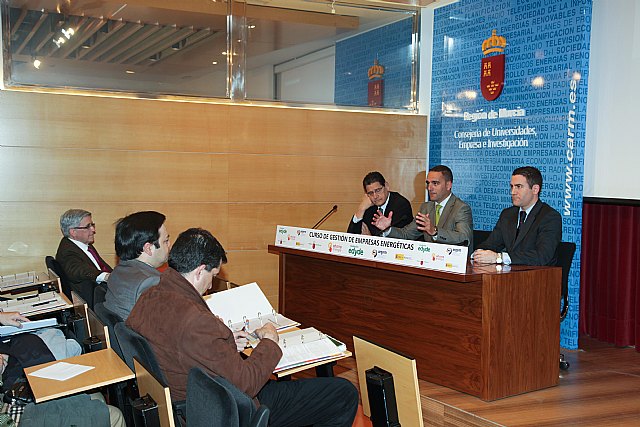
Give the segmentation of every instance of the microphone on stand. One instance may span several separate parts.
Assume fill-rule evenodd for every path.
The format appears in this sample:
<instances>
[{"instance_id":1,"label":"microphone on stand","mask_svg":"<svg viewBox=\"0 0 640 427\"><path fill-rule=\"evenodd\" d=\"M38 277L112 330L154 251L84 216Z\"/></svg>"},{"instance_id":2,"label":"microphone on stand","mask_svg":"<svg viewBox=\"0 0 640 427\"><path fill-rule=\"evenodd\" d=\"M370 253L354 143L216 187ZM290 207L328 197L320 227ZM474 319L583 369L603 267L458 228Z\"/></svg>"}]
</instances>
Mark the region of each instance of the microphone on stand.
<instances>
[{"instance_id":1,"label":"microphone on stand","mask_svg":"<svg viewBox=\"0 0 640 427\"><path fill-rule=\"evenodd\" d=\"M310 228L315 229L319 226L330 216L335 212L338 210L338 205L334 205L329 212L328 212L312 227Z\"/></svg>"}]
</instances>

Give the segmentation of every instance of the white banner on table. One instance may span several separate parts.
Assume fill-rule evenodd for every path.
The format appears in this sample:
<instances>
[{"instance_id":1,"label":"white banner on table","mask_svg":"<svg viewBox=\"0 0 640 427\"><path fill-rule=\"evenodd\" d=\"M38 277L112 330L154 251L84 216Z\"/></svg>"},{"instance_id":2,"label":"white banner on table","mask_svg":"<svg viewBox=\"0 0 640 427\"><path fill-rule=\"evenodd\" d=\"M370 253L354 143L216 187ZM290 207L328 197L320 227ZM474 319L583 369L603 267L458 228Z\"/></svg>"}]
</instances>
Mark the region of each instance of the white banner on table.
<instances>
[{"instance_id":1,"label":"white banner on table","mask_svg":"<svg viewBox=\"0 0 640 427\"><path fill-rule=\"evenodd\" d=\"M338 232L277 225L275 246L292 248L314 252L395 264L428 269L462 273L466 272L468 247L379 237Z\"/></svg>"}]
</instances>

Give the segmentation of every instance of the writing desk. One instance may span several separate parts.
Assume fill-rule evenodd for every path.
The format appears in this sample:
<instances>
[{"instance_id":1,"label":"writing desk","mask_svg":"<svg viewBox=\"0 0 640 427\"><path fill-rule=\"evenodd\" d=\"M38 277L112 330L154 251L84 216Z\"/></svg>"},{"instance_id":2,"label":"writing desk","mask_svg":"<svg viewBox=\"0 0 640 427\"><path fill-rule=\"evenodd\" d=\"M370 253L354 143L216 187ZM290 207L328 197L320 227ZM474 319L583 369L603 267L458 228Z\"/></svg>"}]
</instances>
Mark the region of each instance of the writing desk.
<instances>
[{"instance_id":1,"label":"writing desk","mask_svg":"<svg viewBox=\"0 0 640 427\"><path fill-rule=\"evenodd\" d=\"M493 400L538 389L557 385L559 369L559 318L561 271L559 267L514 266L498 269L496 265L480 266L468 265L466 273L455 273L416 268L269 245L269 253L279 254L279 312L302 323L312 325L343 342L353 350L352 335L358 336L412 356L417 360L418 378L477 396L484 400Z\"/></svg>"},{"instance_id":2,"label":"writing desk","mask_svg":"<svg viewBox=\"0 0 640 427\"><path fill-rule=\"evenodd\" d=\"M60 381L35 377L30 374L40 369L54 364L61 361L54 361L24 369L27 378L32 390L36 403L42 402L78 393L134 378L134 374L112 349L109 348L62 360L65 362L95 367L90 370L65 381Z\"/></svg>"}]
</instances>

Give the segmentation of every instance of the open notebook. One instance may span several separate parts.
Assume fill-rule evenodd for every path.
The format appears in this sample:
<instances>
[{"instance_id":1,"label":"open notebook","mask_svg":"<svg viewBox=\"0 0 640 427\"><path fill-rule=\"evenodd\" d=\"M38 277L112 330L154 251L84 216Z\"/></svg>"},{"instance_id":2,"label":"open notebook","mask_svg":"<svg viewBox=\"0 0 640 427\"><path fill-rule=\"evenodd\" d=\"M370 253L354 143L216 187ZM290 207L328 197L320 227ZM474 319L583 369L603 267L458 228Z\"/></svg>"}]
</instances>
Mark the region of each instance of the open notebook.
<instances>
[{"instance_id":1,"label":"open notebook","mask_svg":"<svg viewBox=\"0 0 640 427\"><path fill-rule=\"evenodd\" d=\"M300 325L300 323L294 321L276 312L256 282L215 293L207 300L207 304L210 310L216 315L220 317L227 326L233 331L238 331L242 329L246 326L246 330L253 331L261 327L267 323L272 323L279 330Z\"/></svg>"},{"instance_id":2,"label":"open notebook","mask_svg":"<svg viewBox=\"0 0 640 427\"><path fill-rule=\"evenodd\" d=\"M274 371L274 373L311 363L334 358L340 356L347 350L345 344L323 333L312 327L285 333L279 335L279 345L283 352L283 356Z\"/></svg>"}]
</instances>

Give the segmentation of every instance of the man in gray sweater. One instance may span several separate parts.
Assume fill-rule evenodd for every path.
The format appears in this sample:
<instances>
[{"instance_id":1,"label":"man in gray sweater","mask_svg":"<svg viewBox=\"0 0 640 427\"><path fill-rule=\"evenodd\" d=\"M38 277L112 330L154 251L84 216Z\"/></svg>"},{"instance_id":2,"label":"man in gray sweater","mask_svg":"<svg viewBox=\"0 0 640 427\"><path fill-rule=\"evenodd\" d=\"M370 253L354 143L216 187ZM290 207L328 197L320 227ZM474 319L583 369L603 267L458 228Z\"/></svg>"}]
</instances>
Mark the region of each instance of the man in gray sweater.
<instances>
[{"instance_id":1,"label":"man in gray sweater","mask_svg":"<svg viewBox=\"0 0 640 427\"><path fill-rule=\"evenodd\" d=\"M167 262L170 246L170 237L164 223L166 218L163 214L153 211L145 211L131 214L119 220L116 225L115 242L115 249L120 261L109 277L105 302L104 306L125 321L142 292L158 283L160 278L160 272L156 269Z\"/></svg>"}]
</instances>

